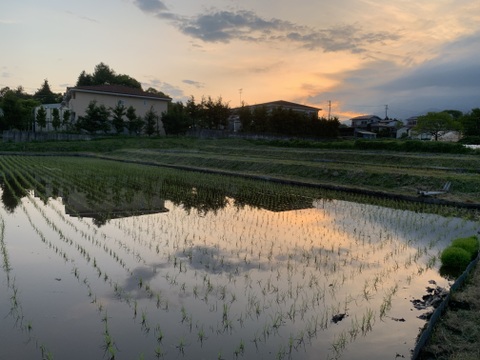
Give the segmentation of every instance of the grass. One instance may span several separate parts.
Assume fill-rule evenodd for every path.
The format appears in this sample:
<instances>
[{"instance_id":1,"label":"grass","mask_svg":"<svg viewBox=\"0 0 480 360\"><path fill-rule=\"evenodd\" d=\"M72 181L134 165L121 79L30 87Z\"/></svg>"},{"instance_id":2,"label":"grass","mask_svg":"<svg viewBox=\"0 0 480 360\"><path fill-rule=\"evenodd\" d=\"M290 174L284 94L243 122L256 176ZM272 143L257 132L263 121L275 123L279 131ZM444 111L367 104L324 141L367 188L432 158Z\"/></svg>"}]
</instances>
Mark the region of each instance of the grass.
<instances>
[{"instance_id":1,"label":"grass","mask_svg":"<svg viewBox=\"0 0 480 360\"><path fill-rule=\"evenodd\" d=\"M480 287L480 267L477 266L462 288L452 295L449 307L435 327L430 339L420 355L419 359L423 360L434 359L442 360L455 359L471 360L480 358L480 299L478 295L478 290Z\"/></svg>"}]
</instances>

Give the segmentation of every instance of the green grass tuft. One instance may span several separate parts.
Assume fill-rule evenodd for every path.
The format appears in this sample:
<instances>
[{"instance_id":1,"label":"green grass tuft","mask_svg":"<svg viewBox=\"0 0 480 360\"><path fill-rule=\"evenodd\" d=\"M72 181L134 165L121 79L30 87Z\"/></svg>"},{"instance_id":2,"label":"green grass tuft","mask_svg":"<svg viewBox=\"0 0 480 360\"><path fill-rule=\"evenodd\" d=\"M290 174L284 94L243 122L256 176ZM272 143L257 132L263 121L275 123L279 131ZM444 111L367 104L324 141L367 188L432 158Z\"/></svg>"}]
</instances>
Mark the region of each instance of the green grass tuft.
<instances>
[{"instance_id":1,"label":"green grass tuft","mask_svg":"<svg viewBox=\"0 0 480 360\"><path fill-rule=\"evenodd\" d=\"M464 238L460 238L453 240L451 246L463 249L469 253L471 258L472 259L473 259L478 255L479 247L479 242L477 236L474 235L469 237Z\"/></svg>"},{"instance_id":2,"label":"green grass tuft","mask_svg":"<svg viewBox=\"0 0 480 360\"><path fill-rule=\"evenodd\" d=\"M466 268L471 261L471 257L470 253L463 249L458 247L449 246L442 252L441 257L441 261L443 266L453 268Z\"/></svg>"}]
</instances>

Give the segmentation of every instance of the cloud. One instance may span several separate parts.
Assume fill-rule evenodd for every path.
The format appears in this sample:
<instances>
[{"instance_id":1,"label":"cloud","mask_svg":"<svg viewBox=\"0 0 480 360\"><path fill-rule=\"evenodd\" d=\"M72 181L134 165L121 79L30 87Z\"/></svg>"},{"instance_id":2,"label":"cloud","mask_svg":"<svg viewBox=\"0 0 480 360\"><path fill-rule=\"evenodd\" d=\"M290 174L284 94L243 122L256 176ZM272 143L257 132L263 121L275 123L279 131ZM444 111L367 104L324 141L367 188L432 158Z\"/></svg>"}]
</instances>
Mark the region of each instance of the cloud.
<instances>
[{"instance_id":1,"label":"cloud","mask_svg":"<svg viewBox=\"0 0 480 360\"><path fill-rule=\"evenodd\" d=\"M384 116L385 104L389 106L389 116L405 119L410 116L422 114L428 111L440 111L446 109L455 109L465 112L480 106L480 64L477 57L480 52L480 34L476 33L469 36L463 37L442 46L435 57L414 67L406 68L402 65L386 61L372 61L365 64L362 68L337 75L342 81L338 88L333 88L326 92L319 92L308 100L313 103L319 103L327 100L340 101L344 113L373 114Z\"/></svg>"},{"instance_id":2,"label":"cloud","mask_svg":"<svg viewBox=\"0 0 480 360\"><path fill-rule=\"evenodd\" d=\"M187 99L182 89L176 86L162 81L157 79L152 79L150 80L142 83L143 88L147 89L150 87L163 92L167 95L168 95L177 101L182 101Z\"/></svg>"},{"instance_id":3,"label":"cloud","mask_svg":"<svg viewBox=\"0 0 480 360\"><path fill-rule=\"evenodd\" d=\"M322 49L326 52L347 51L354 53L365 52L371 44L383 44L389 41L399 40L399 35L391 32L383 31L365 31L361 25L341 25L324 29L319 29L296 24L289 21L274 18L266 19L259 16L252 11L242 10L229 11L212 9L208 12L189 17L169 12L163 2L156 0L137 0L133 3L142 10L164 20L168 21L181 32L189 37L207 42L220 43L228 43L233 41L281 43L288 42L310 50Z\"/></svg>"},{"instance_id":4,"label":"cloud","mask_svg":"<svg viewBox=\"0 0 480 360\"><path fill-rule=\"evenodd\" d=\"M187 80L182 80L182 82L188 85L191 85L197 88L202 88L206 85L204 83L192 80L185 79Z\"/></svg>"},{"instance_id":5,"label":"cloud","mask_svg":"<svg viewBox=\"0 0 480 360\"><path fill-rule=\"evenodd\" d=\"M202 14L192 18L177 19L177 25L184 34L208 42L220 42L227 43L234 40L239 40L253 42L290 42L311 50L322 49L326 52L347 51L355 53L365 51L370 44L384 43L390 40L399 40L399 35L383 31L365 31L358 25L342 25L327 29L317 29L292 23L287 21L276 19L266 20L249 11L241 10L237 11L215 11L209 14Z\"/></svg>"},{"instance_id":6,"label":"cloud","mask_svg":"<svg viewBox=\"0 0 480 360\"><path fill-rule=\"evenodd\" d=\"M135 0L134 2L136 6L138 6L141 10L145 12L157 13L167 10L166 6L162 1L158 0Z\"/></svg>"},{"instance_id":7,"label":"cloud","mask_svg":"<svg viewBox=\"0 0 480 360\"><path fill-rule=\"evenodd\" d=\"M64 11L68 14L76 17L82 20L83 20L94 23L98 23L98 20L85 16L79 15L67 10L68 11Z\"/></svg>"}]
</instances>

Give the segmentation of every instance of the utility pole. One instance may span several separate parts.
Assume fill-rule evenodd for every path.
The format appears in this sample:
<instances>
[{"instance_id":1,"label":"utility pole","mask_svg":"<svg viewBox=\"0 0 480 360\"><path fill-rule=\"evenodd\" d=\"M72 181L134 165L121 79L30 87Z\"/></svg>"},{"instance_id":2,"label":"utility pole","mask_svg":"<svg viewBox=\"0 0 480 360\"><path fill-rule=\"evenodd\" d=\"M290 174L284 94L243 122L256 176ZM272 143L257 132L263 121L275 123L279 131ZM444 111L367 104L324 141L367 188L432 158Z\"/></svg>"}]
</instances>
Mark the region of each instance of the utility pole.
<instances>
[{"instance_id":1,"label":"utility pole","mask_svg":"<svg viewBox=\"0 0 480 360\"><path fill-rule=\"evenodd\" d=\"M330 120L331 118L331 100L329 100L328 103L328 118L326 119Z\"/></svg>"},{"instance_id":2,"label":"utility pole","mask_svg":"<svg viewBox=\"0 0 480 360\"><path fill-rule=\"evenodd\" d=\"M389 104L385 105L385 120L388 119L388 105Z\"/></svg>"},{"instance_id":3,"label":"utility pole","mask_svg":"<svg viewBox=\"0 0 480 360\"><path fill-rule=\"evenodd\" d=\"M242 93L243 89L241 87L239 90L240 104L241 107L242 105Z\"/></svg>"}]
</instances>

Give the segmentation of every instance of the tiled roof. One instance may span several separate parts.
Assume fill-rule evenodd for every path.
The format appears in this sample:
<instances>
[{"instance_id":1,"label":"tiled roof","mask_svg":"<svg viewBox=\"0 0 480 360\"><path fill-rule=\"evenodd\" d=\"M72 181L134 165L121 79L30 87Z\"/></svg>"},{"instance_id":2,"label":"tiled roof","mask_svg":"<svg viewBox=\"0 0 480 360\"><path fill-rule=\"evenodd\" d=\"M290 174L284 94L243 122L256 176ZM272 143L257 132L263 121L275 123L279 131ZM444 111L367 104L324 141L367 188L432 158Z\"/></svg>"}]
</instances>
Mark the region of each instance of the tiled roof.
<instances>
[{"instance_id":1,"label":"tiled roof","mask_svg":"<svg viewBox=\"0 0 480 360\"><path fill-rule=\"evenodd\" d=\"M79 86L67 89L70 91L74 91L96 93L115 94L119 94L129 96L139 97L146 98L154 98L158 99L171 100L171 98L163 95L146 92L141 89L129 87L121 85L95 85L91 86Z\"/></svg>"},{"instance_id":2,"label":"tiled roof","mask_svg":"<svg viewBox=\"0 0 480 360\"><path fill-rule=\"evenodd\" d=\"M252 108L261 107L274 108L278 107L280 108L295 109L305 111L315 111L317 112L323 109L319 108L318 108L300 104L286 101L282 100L277 100L279 101L274 101L270 102L262 103L251 105L245 105L246 108ZM237 110L241 108L239 108L235 108L231 110Z\"/></svg>"}]
</instances>

